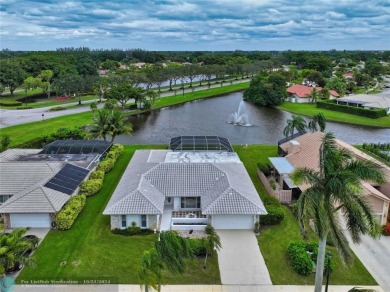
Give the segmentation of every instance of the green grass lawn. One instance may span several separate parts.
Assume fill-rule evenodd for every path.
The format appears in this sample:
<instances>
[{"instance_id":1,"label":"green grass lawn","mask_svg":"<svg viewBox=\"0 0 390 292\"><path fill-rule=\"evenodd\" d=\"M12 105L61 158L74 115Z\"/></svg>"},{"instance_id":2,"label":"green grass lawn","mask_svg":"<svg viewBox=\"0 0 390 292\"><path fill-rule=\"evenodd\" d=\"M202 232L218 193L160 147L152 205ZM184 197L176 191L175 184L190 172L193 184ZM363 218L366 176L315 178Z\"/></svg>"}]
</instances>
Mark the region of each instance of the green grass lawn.
<instances>
[{"instance_id":1,"label":"green grass lawn","mask_svg":"<svg viewBox=\"0 0 390 292\"><path fill-rule=\"evenodd\" d=\"M81 280L86 279L97 280L102 279L109 280L113 283L135 284L139 282L137 274L138 265L143 252L153 247L153 243L157 240L156 235L126 237L119 235L115 235L110 232L110 217L101 215L135 150L145 148L167 148L163 146L132 145L134 146L125 146L125 151L112 171L106 175L102 190L94 196L87 199L87 204L70 230L66 231L51 230L36 251L34 255L37 264L37 268L24 268L17 280L18 284L23 280L34 280L68 279ZM189 263L189 268L184 275L166 277L166 283L175 284L220 284L217 257L213 256L208 263L208 267L204 270L200 259ZM66 265L59 265L66 260Z\"/></svg>"},{"instance_id":2,"label":"green grass lawn","mask_svg":"<svg viewBox=\"0 0 390 292\"><path fill-rule=\"evenodd\" d=\"M297 222L289 208L285 208L285 217L281 224L262 231L258 239L260 248L274 285L314 285L314 274L309 276L302 276L294 272L288 261L287 254L287 247L291 241L302 240ZM264 163L268 163L268 157L277 157L277 146L261 145L250 145L248 146L235 146L234 149L238 154L245 166L257 190L263 199L267 195L256 173L258 162ZM336 250L333 248L329 248L334 256L332 259L335 263L335 271L331 276L331 281L332 285L376 285L376 282L364 266L356 256L354 263L351 267L344 266L341 262ZM312 236L311 240L316 239Z\"/></svg>"},{"instance_id":3,"label":"green grass lawn","mask_svg":"<svg viewBox=\"0 0 390 292\"><path fill-rule=\"evenodd\" d=\"M349 114L330 110L325 109L317 108L315 104L311 103L297 103L285 102L276 108L297 114L308 116L312 116L320 112L324 114L326 118L330 121L336 121L346 123L354 124L371 126L376 127L383 127L390 128L390 115L376 119L373 119L356 115Z\"/></svg>"}]
</instances>

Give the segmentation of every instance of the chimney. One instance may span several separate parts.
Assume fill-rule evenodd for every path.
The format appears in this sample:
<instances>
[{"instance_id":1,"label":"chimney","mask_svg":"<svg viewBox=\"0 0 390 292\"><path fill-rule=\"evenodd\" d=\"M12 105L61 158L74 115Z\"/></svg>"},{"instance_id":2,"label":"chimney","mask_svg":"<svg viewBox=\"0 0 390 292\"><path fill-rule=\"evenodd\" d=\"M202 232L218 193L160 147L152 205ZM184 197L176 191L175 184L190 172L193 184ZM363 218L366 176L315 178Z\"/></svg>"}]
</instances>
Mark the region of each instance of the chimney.
<instances>
[{"instance_id":1,"label":"chimney","mask_svg":"<svg viewBox=\"0 0 390 292\"><path fill-rule=\"evenodd\" d=\"M294 154L300 151L300 146L299 142L295 140L291 140L289 143L288 152L288 154Z\"/></svg>"}]
</instances>

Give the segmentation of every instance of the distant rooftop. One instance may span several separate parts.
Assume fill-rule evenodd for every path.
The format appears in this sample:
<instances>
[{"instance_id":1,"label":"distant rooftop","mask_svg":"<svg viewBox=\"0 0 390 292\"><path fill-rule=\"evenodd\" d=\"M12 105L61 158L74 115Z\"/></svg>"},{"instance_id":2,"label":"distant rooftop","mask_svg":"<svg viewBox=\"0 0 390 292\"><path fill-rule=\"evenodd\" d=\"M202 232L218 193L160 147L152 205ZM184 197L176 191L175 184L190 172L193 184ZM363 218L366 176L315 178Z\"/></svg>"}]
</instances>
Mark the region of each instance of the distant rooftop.
<instances>
[{"instance_id":1,"label":"distant rooftop","mask_svg":"<svg viewBox=\"0 0 390 292\"><path fill-rule=\"evenodd\" d=\"M218 136L179 136L171 139L169 147L172 151L222 151L233 152L233 149L228 139Z\"/></svg>"}]
</instances>

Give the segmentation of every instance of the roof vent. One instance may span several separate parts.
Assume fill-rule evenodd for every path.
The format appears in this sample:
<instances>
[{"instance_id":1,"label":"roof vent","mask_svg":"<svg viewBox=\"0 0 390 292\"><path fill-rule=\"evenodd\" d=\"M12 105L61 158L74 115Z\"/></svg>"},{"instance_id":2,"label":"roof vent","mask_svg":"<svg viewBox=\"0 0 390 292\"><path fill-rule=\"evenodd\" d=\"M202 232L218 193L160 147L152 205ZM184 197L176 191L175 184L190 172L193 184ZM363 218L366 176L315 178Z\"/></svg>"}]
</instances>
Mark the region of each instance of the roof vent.
<instances>
[{"instance_id":1,"label":"roof vent","mask_svg":"<svg viewBox=\"0 0 390 292\"><path fill-rule=\"evenodd\" d=\"M295 140L291 140L289 143L288 148L288 154L294 154L300 151L300 144L299 142Z\"/></svg>"}]
</instances>

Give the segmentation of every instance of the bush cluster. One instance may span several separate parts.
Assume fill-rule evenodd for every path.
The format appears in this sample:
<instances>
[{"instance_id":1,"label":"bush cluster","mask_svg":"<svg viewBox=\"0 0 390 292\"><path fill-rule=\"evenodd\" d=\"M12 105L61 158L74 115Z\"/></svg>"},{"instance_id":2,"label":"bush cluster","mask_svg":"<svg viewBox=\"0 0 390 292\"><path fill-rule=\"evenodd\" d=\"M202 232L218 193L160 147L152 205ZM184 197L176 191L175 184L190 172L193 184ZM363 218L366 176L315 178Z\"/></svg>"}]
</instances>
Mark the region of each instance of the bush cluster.
<instances>
[{"instance_id":1,"label":"bush cluster","mask_svg":"<svg viewBox=\"0 0 390 292\"><path fill-rule=\"evenodd\" d=\"M193 238L189 238L187 239L192 250L195 256L205 256L207 252L205 241L204 239Z\"/></svg>"},{"instance_id":2,"label":"bush cluster","mask_svg":"<svg viewBox=\"0 0 390 292\"><path fill-rule=\"evenodd\" d=\"M284 218L284 212L282 206L268 205L270 206L266 206L266 207L268 214L266 215L260 215L260 221L262 225L276 225L280 223Z\"/></svg>"},{"instance_id":3,"label":"bush cluster","mask_svg":"<svg viewBox=\"0 0 390 292\"><path fill-rule=\"evenodd\" d=\"M300 241L295 242L291 242L287 249L287 253L291 261L292 266L295 271L299 274L304 275L308 275L312 272L313 268L313 262L317 262L318 248L318 243L313 242L307 243ZM330 261L329 271L333 273L334 267L334 261ZM326 273L328 268L328 264L325 259L324 266L324 273ZM326 250L325 254L328 252Z\"/></svg>"},{"instance_id":4,"label":"bush cluster","mask_svg":"<svg viewBox=\"0 0 390 292\"><path fill-rule=\"evenodd\" d=\"M386 236L390 236L390 223L386 223L388 224L382 226L382 234Z\"/></svg>"},{"instance_id":5,"label":"bush cluster","mask_svg":"<svg viewBox=\"0 0 390 292\"><path fill-rule=\"evenodd\" d=\"M144 229L136 226L132 226L125 229L121 229L117 228L113 229L112 232L113 234L117 234L126 236L141 235L146 235L153 234L154 232L153 230L145 228Z\"/></svg>"},{"instance_id":6,"label":"bush cluster","mask_svg":"<svg viewBox=\"0 0 390 292\"><path fill-rule=\"evenodd\" d=\"M331 101L318 101L317 104L317 108L329 109L330 110L347 113L366 117L370 118L375 119L386 116L387 114L386 110L384 109L367 109L360 107L355 107L337 104L336 104L334 100L329 100Z\"/></svg>"},{"instance_id":7,"label":"bush cluster","mask_svg":"<svg viewBox=\"0 0 390 292\"><path fill-rule=\"evenodd\" d=\"M99 191L102 187L103 183L103 180L101 179L90 179L81 183L79 192L82 194L85 194L86 196L90 196L94 195L99 192Z\"/></svg>"},{"instance_id":8,"label":"bush cluster","mask_svg":"<svg viewBox=\"0 0 390 292\"><path fill-rule=\"evenodd\" d=\"M104 180L105 172L102 170L97 170L93 172L92 173L89 178L90 179L96 179L104 181L102 180Z\"/></svg>"},{"instance_id":9,"label":"bush cluster","mask_svg":"<svg viewBox=\"0 0 390 292\"><path fill-rule=\"evenodd\" d=\"M100 162L97 168L97 170L101 170L105 172L106 173L110 172L111 170L114 166L116 161L115 160L110 158L107 158Z\"/></svg>"},{"instance_id":10,"label":"bush cluster","mask_svg":"<svg viewBox=\"0 0 390 292\"><path fill-rule=\"evenodd\" d=\"M21 106L22 104L22 102L18 101L1 101L0 104L0 106L8 107Z\"/></svg>"},{"instance_id":11,"label":"bush cluster","mask_svg":"<svg viewBox=\"0 0 390 292\"><path fill-rule=\"evenodd\" d=\"M58 106L50 108L49 112L50 111L57 111L66 110L66 107Z\"/></svg>"},{"instance_id":12,"label":"bush cluster","mask_svg":"<svg viewBox=\"0 0 390 292\"><path fill-rule=\"evenodd\" d=\"M65 205L62 209L62 210L57 213L55 220L56 228L60 230L66 230L70 229L74 222L77 217L82 210L86 202L86 196L84 195L78 195L73 197L65 204Z\"/></svg>"},{"instance_id":13,"label":"bush cluster","mask_svg":"<svg viewBox=\"0 0 390 292\"><path fill-rule=\"evenodd\" d=\"M265 176L268 176L270 173L270 166L269 164L257 163L257 168L258 166L259 171L263 172Z\"/></svg>"},{"instance_id":14,"label":"bush cluster","mask_svg":"<svg viewBox=\"0 0 390 292\"><path fill-rule=\"evenodd\" d=\"M390 143L380 143L376 144L372 143L368 144L367 143L363 143L363 149L364 149L373 154L383 159L388 162L390 162Z\"/></svg>"}]
</instances>

